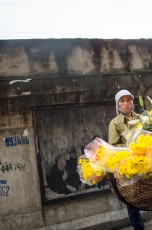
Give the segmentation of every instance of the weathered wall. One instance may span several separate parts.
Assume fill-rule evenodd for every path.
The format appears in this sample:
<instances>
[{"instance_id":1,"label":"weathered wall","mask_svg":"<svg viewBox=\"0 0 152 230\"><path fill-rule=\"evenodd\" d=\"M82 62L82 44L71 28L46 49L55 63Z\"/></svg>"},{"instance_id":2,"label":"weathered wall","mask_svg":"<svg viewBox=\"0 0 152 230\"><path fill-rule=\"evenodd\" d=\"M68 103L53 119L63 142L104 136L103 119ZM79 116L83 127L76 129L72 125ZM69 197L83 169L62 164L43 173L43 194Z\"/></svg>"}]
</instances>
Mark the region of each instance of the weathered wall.
<instances>
[{"instance_id":1,"label":"weathered wall","mask_svg":"<svg viewBox=\"0 0 152 230\"><path fill-rule=\"evenodd\" d=\"M75 199L62 201L42 207L40 189L40 184L35 146L32 112L31 108L35 106L52 106L62 104L70 104L104 102L105 104L113 101L115 93L119 90L125 88L129 90L137 97L140 95L152 97L152 40L110 40L88 39L50 39L46 40L16 40L0 41L0 150L0 178L5 184L0 183L0 221L1 229L37 229L46 226L60 224L65 222L73 224L73 229L84 227L91 226L91 217L87 223L89 216L96 216L99 225L102 218L112 227L113 217L109 214L111 211L116 212L125 207L109 192L102 194L86 196ZM111 118L115 113L113 104L113 111L105 119L105 130ZM107 131L101 130L101 136L106 139L107 135ZM64 229L63 225L59 225L60 229Z\"/></svg>"},{"instance_id":2,"label":"weathered wall","mask_svg":"<svg viewBox=\"0 0 152 230\"><path fill-rule=\"evenodd\" d=\"M0 76L4 77L17 76L22 77L44 75L56 76L65 75L63 76L94 74L108 73L117 72L115 73L131 72L137 70L151 70L152 66L151 47L152 41L151 39L147 40L143 39L139 40L111 40L89 39L60 39L36 40L20 40L0 41L0 56L1 60L0 65Z\"/></svg>"}]
</instances>

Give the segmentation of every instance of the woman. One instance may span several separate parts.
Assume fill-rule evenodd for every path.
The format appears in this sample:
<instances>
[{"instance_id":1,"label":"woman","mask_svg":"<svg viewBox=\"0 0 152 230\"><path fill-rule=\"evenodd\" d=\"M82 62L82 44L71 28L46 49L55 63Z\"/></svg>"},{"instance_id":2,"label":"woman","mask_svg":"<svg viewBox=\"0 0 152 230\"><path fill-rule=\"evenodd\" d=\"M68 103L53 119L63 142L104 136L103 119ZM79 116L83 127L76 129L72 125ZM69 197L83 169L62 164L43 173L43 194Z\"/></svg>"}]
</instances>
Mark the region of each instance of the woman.
<instances>
[{"instance_id":1,"label":"woman","mask_svg":"<svg viewBox=\"0 0 152 230\"><path fill-rule=\"evenodd\" d=\"M126 140L124 135L123 137L123 132L129 129L131 130L134 126L129 124L128 121L135 119L139 119L139 115L134 112L134 102L133 104L134 96L127 90L121 90L115 95L116 109L117 116L113 119L112 120L109 125L109 143L115 146L119 146L126 147ZM139 209L136 208L130 205L127 205L128 214L131 222L135 230L143 230L144 228L144 223L140 213Z\"/></svg>"}]
</instances>

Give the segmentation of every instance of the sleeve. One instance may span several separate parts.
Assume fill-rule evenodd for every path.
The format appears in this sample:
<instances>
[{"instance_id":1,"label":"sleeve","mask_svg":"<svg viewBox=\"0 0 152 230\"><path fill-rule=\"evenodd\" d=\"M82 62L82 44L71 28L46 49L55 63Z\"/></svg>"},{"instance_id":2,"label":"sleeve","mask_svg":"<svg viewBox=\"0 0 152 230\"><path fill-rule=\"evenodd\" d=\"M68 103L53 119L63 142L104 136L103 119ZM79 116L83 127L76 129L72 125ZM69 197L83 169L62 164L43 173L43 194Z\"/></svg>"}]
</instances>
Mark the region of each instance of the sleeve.
<instances>
[{"instance_id":1,"label":"sleeve","mask_svg":"<svg viewBox=\"0 0 152 230\"><path fill-rule=\"evenodd\" d=\"M121 140L119 132L117 128L117 126L114 122L113 120L112 120L109 125L108 136L108 140L109 144L113 145L117 147L126 147L126 145L122 143L121 144Z\"/></svg>"}]
</instances>

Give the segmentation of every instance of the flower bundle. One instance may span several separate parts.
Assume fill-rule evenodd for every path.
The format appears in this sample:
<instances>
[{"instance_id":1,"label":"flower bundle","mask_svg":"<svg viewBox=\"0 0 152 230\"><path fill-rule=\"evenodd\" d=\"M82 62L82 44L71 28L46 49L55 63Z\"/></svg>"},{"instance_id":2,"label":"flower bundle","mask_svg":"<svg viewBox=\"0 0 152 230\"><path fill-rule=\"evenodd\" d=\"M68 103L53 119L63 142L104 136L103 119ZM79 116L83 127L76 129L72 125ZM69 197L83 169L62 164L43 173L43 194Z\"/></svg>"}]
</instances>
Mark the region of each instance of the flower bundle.
<instances>
[{"instance_id":1,"label":"flower bundle","mask_svg":"<svg viewBox=\"0 0 152 230\"><path fill-rule=\"evenodd\" d=\"M130 129L125 130L122 134L126 140L126 146L129 146L130 143L136 141L138 136L142 134L146 135L147 134L152 135L152 109L150 110L149 111L144 108L144 104L143 100L141 96L139 96L139 103L142 108L143 112L139 117L138 119L130 120L129 119L128 124L132 126L132 128ZM148 97L147 98L151 101L151 105L152 104L152 100Z\"/></svg>"},{"instance_id":2,"label":"flower bundle","mask_svg":"<svg viewBox=\"0 0 152 230\"><path fill-rule=\"evenodd\" d=\"M80 177L80 178L82 182L87 184L91 186L92 185L96 184L102 180L105 175L104 171L102 169L98 164L99 163L92 161L90 158L90 160L84 157L85 158L80 158L78 162L79 166L78 165L78 170Z\"/></svg>"},{"instance_id":3,"label":"flower bundle","mask_svg":"<svg viewBox=\"0 0 152 230\"><path fill-rule=\"evenodd\" d=\"M128 148L130 155L120 162L116 169L115 174L116 174L115 177L119 179L122 186L123 185L128 185L133 183L137 181L142 178L147 178L152 177L152 136L148 134L144 135L145 134L140 134L142 135L139 135L136 141L129 144L129 148Z\"/></svg>"},{"instance_id":4,"label":"flower bundle","mask_svg":"<svg viewBox=\"0 0 152 230\"><path fill-rule=\"evenodd\" d=\"M144 108L144 102L142 97L140 95L139 97L139 103L143 110L143 114L140 116L140 120L137 125L136 127L138 128L142 127L143 130L151 131L152 133L152 109L150 110L149 111ZM150 97L147 96L147 97L151 103L152 106L152 99L151 101Z\"/></svg>"},{"instance_id":5,"label":"flower bundle","mask_svg":"<svg viewBox=\"0 0 152 230\"><path fill-rule=\"evenodd\" d=\"M91 142L85 147L84 152L85 154L78 158L78 167L77 167L80 178L81 181L86 184L91 185L97 184L99 182L106 176L105 162L107 158L112 151L112 149L106 147L111 145L109 145L109 144L99 138L97 138Z\"/></svg>"},{"instance_id":6,"label":"flower bundle","mask_svg":"<svg viewBox=\"0 0 152 230\"><path fill-rule=\"evenodd\" d=\"M88 145L86 146L85 150L85 154L78 159L78 172L80 176L81 181L86 184L91 185L95 184L102 180L109 172L114 174L115 178L119 179L121 185L123 186L131 184L142 178L147 178L152 177L152 136L148 134L142 134L138 136L136 141L130 143L128 148L118 147L120 148L114 147L105 142L101 139L97 138ZM87 146L90 146L88 150Z\"/></svg>"}]
</instances>

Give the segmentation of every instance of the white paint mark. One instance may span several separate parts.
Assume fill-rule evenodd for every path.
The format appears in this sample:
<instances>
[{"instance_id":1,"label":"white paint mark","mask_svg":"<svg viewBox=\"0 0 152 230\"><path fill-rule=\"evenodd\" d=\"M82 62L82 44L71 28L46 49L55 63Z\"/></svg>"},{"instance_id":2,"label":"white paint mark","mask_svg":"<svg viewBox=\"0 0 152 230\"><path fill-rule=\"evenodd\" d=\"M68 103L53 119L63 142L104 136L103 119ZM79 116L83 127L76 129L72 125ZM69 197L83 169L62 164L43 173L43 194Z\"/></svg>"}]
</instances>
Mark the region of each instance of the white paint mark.
<instances>
[{"instance_id":1,"label":"white paint mark","mask_svg":"<svg viewBox=\"0 0 152 230\"><path fill-rule=\"evenodd\" d=\"M15 83L18 82L28 82L33 79L27 79L25 80L14 80L9 82L10 85Z\"/></svg>"},{"instance_id":2,"label":"white paint mark","mask_svg":"<svg viewBox=\"0 0 152 230\"><path fill-rule=\"evenodd\" d=\"M31 95L31 91L27 92L22 92L21 95Z\"/></svg>"},{"instance_id":3,"label":"white paint mark","mask_svg":"<svg viewBox=\"0 0 152 230\"><path fill-rule=\"evenodd\" d=\"M28 133L28 128L24 130L23 135L24 136L28 136L29 132Z\"/></svg>"},{"instance_id":4,"label":"white paint mark","mask_svg":"<svg viewBox=\"0 0 152 230\"><path fill-rule=\"evenodd\" d=\"M74 192L78 190L74 187L70 185L67 185L67 187L70 192Z\"/></svg>"},{"instance_id":5,"label":"white paint mark","mask_svg":"<svg viewBox=\"0 0 152 230\"><path fill-rule=\"evenodd\" d=\"M63 176L62 177L64 182L68 177L68 173L65 169L64 172Z\"/></svg>"}]
</instances>

